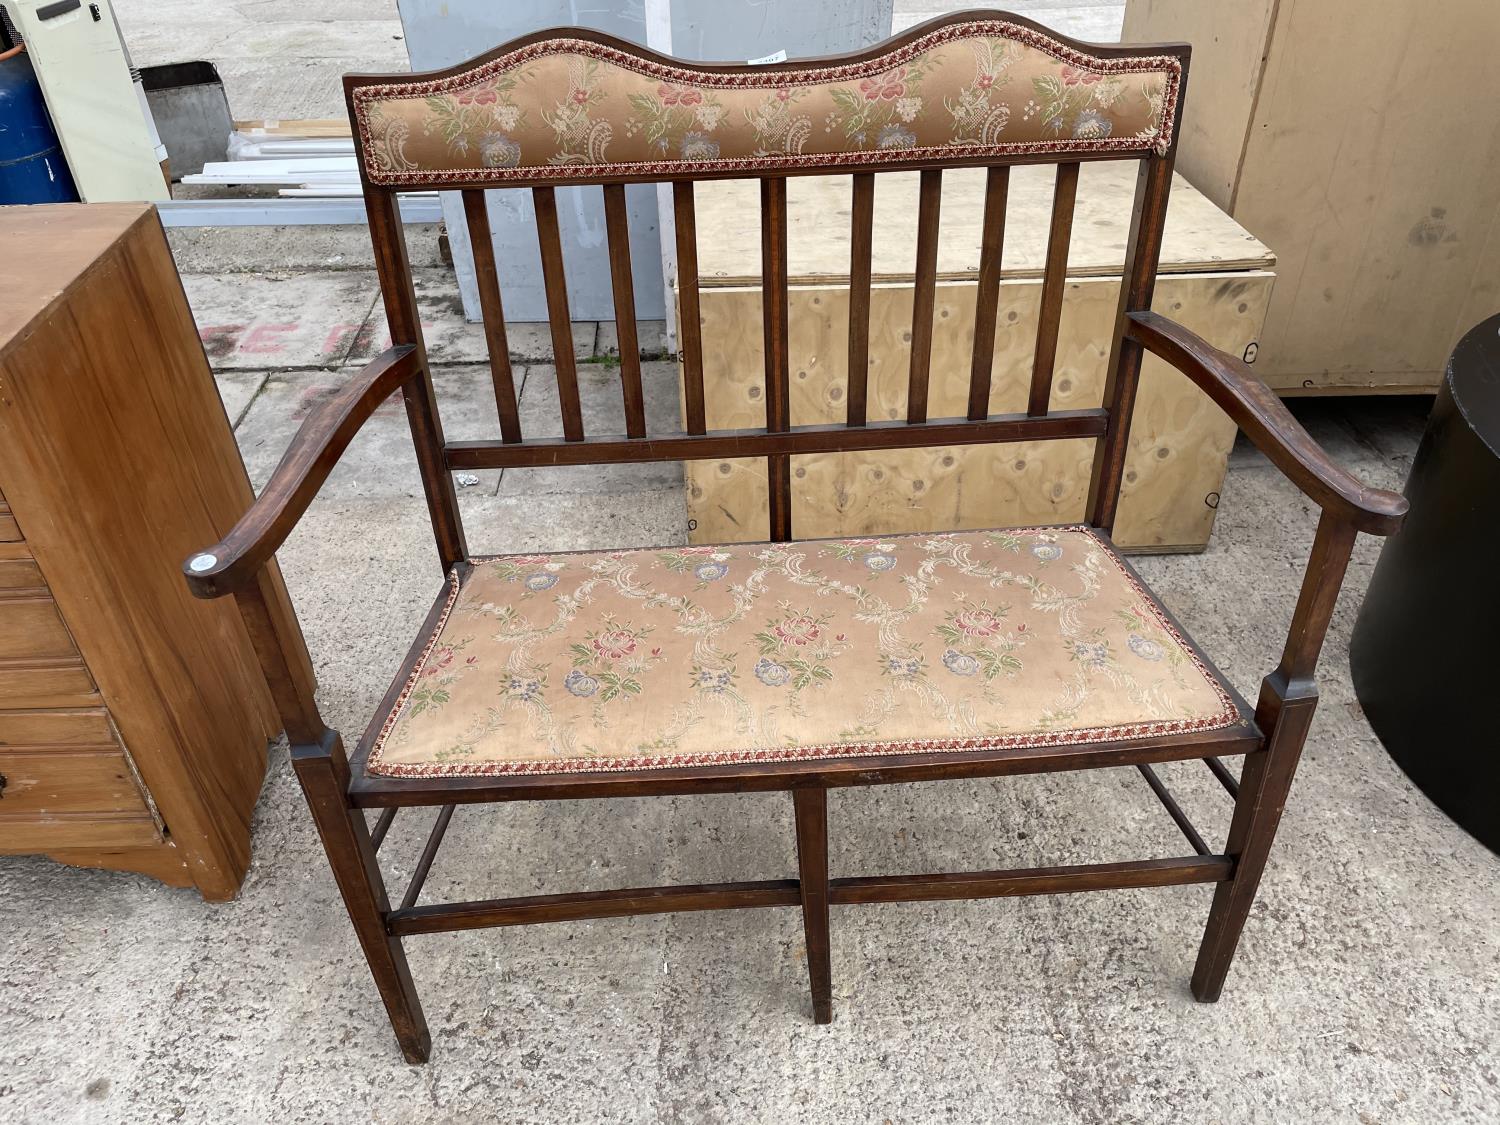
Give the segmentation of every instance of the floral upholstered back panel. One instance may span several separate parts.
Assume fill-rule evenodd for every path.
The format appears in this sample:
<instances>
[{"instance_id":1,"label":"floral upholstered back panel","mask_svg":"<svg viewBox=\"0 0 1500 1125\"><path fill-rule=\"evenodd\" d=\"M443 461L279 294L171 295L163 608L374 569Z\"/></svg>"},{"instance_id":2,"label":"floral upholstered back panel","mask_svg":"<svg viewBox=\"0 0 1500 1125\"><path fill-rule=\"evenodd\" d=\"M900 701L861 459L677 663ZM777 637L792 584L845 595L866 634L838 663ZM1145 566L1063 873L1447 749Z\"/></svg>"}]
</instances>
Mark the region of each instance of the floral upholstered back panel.
<instances>
[{"instance_id":1,"label":"floral upholstered back panel","mask_svg":"<svg viewBox=\"0 0 1500 1125\"><path fill-rule=\"evenodd\" d=\"M1085 53L1028 26L996 18L947 23L862 61L823 66L701 68L585 38L544 38L440 78L352 84L350 98L367 177L373 184L491 183L629 176L659 176L772 168L876 166L921 160L1040 153L1163 153L1171 143L1183 63L1175 54L1104 58Z\"/></svg>"}]
</instances>

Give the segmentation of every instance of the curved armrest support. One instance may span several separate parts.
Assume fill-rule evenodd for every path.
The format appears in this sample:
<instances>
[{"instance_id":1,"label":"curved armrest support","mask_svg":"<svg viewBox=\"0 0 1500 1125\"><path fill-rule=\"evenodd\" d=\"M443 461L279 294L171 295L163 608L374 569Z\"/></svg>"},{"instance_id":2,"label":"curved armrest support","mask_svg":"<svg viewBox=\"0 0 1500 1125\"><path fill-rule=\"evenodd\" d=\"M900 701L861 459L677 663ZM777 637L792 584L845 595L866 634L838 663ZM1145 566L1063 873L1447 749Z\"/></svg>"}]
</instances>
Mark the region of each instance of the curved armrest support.
<instances>
[{"instance_id":1,"label":"curved armrest support","mask_svg":"<svg viewBox=\"0 0 1500 1125\"><path fill-rule=\"evenodd\" d=\"M1128 312L1126 334L1188 376L1235 421L1250 439L1285 475L1328 514L1362 532L1388 536L1400 527L1408 506L1406 499L1398 493L1370 488L1328 456L1277 397L1242 360L1216 348L1174 321L1152 312Z\"/></svg>"},{"instance_id":2,"label":"curved armrest support","mask_svg":"<svg viewBox=\"0 0 1500 1125\"><path fill-rule=\"evenodd\" d=\"M183 572L193 596L209 599L232 593L249 582L289 535L357 432L378 406L420 370L416 349L408 345L390 349L375 358L334 396L317 406L304 422L260 495L221 542L192 555L184 564Z\"/></svg>"}]
</instances>

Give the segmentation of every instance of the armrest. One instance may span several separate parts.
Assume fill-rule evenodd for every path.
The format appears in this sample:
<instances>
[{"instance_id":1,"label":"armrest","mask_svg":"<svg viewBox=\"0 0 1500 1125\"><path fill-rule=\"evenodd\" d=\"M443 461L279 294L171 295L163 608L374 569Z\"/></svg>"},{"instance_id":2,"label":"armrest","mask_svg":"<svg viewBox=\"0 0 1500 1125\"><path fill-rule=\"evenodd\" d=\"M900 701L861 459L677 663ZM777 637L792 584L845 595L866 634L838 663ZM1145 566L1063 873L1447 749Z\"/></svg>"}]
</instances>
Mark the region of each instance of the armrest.
<instances>
[{"instance_id":1,"label":"armrest","mask_svg":"<svg viewBox=\"0 0 1500 1125\"><path fill-rule=\"evenodd\" d=\"M1280 400L1241 359L1219 350L1179 324L1154 312L1128 312L1125 334L1188 376L1239 425L1255 445L1295 484L1330 515L1360 531L1387 536L1400 527L1409 504L1401 494L1368 487L1334 460L1316 443Z\"/></svg>"},{"instance_id":2,"label":"armrest","mask_svg":"<svg viewBox=\"0 0 1500 1125\"><path fill-rule=\"evenodd\" d=\"M304 513L354 436L379 405L421 369L416 349L408 344L382 352L346 384L337 394L316 407L304 421L261 494L221 541L191 556L184 564L183 572L193 596L209 599L233 592L251 579L280 546Z\"/></svg>"}]
</instances>

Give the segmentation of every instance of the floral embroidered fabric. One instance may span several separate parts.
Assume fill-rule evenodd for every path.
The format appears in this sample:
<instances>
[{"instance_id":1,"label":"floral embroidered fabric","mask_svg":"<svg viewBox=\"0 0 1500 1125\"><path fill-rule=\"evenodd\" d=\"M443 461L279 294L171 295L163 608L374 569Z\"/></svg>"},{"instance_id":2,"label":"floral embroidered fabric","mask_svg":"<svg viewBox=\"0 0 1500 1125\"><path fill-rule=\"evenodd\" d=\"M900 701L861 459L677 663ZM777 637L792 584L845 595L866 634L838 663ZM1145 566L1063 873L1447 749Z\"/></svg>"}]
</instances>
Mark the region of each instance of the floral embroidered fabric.
<instances>
[{"instance_id":1,"label":"floral embroidered fabric","mask_svg":"<svg viewBox=\"0 0 1500 1125\"><path fill-rule=\"evenodd\" d=\"M774 167L893 163L916 158L997 155L1021 152L1164 152L1171 139L1182 67L1173 56L1102 58L1080 52L1030 28L996 19L950 24L868 61L797 71L750 68L729 73L663 63L590 40L559 38L530 44L450 77L356 86L351 97L368 177L373 183L487 182Z\"/></svg>"},{"instance_id":2,"label":"floral embroidered fabric","mask_svg":"<svg viewBox=\"0 0 1500 1125\"><path fill-rule=\"evenodd\" d=\"M1091 742L1222 728L1241 720L1232 698L1111 550L1086 527L898 536L889 538L504 557L478 561L465 575L454 574L444 612L371 749L367 770L373 774L418 776L591 771Z\"/></svg>"}]
</instances>

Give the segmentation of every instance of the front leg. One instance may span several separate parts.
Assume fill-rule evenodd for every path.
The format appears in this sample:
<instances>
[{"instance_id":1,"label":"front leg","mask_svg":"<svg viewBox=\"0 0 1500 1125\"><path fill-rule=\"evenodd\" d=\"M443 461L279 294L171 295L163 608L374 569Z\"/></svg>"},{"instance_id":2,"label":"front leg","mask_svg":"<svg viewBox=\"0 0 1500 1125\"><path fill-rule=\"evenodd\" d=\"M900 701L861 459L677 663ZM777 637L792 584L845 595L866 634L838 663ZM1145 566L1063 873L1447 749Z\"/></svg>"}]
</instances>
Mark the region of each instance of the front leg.
<instances>
[{"instance_id":1,"label":"front leg","mask_svg":"<svg viewBox=\"0 0 1500 1125\"><path fill-rule=\"evenodd\" d=\"M289 602L280 603L263 567L249 584L237 592L235 597L284 725L290 746L292 763L307 800L334 875L404 1055L409 1063L426 1062L430 1048L430 1037L400 940L387 932L386 919L390 906L363 811L348 801L350 770L340 735L324 723L316 705L310 665L304 670L290 658L289 631L296 626Z\"/></svg>"},{"instance_id":2,"label":"front leg","mask_svg":"<svg viewBox=\"0 0 1500 1125\"><path fill-rule=\"evenodd\" d=\"M1235 862L1232 877L1217 886L1192 979L1192 994L1202 1002L1218 1001L1251 907L1281 818L1318 696L1313 688L1291 689L1274 675L1265 681L1257 709L1257 718L1268 721L1261 729L1273 731L1266 748L1246 757L1225 851Z\"/></svg>"},{"instance_id":3,"label":"front leg","mask_svg":"<svg viewBox=\"0 0 1500 1125\"><path fill-rule=\"evenodd\" d=\"M400 938L388 933L385 918L391 908L363 812L347 800L347 767L339 734L329 728L320 745L293 745L292 759L335 878L406 1061L413 1064L427 1062L430 1050L430 1036Z\"/></svg>"},{"instance_id":4,"label":"front leg","mask_svg":"<svg viewBox=\"0 0 1500 1125\"><path fill-rule=\"evenodd\" d=\"M1218 885L1192 980L1192 991L1199 1001L1214 1002L1219 997L1263 872L1318 700L1313 675L1357 534L1352 525L1325 512L1319 523L1280 664L1263 683L1256 711L1256 722L1266 739L1265 748L1246 757L1226 848L1235 865L1230 880Z\"/></svg>"}]
</instances>

